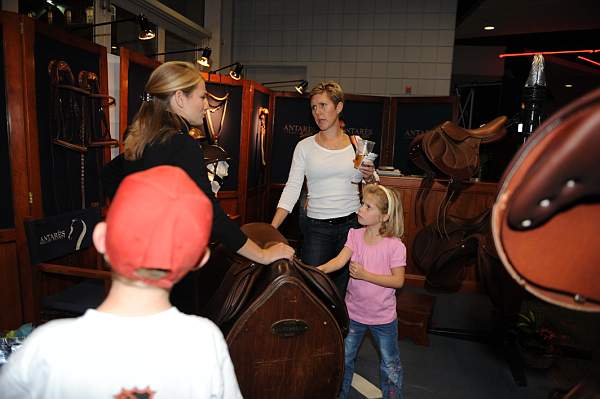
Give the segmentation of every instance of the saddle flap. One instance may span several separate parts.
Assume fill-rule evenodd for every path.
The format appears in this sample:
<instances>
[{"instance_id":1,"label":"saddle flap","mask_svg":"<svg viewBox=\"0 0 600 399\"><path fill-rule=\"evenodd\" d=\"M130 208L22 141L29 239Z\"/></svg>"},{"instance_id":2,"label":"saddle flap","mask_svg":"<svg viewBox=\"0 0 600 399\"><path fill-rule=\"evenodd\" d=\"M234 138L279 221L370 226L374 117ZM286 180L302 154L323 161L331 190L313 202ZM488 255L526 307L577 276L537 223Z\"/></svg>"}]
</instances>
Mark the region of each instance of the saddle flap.
<instances>
[{"instance_id":1,"label":"saddle flap","mask_svg":"<svg viewBox=\"0 0 600 399\"><path fill-rule=\"evenodd\" d=\"M457 180L467 180L471 178L479 168L479 148L480 140L469 137L462 141L455 141L441 129L436 129L423 137L422 148L428 159L443 173L447 176Z\"/></svg>"}]
</instances>

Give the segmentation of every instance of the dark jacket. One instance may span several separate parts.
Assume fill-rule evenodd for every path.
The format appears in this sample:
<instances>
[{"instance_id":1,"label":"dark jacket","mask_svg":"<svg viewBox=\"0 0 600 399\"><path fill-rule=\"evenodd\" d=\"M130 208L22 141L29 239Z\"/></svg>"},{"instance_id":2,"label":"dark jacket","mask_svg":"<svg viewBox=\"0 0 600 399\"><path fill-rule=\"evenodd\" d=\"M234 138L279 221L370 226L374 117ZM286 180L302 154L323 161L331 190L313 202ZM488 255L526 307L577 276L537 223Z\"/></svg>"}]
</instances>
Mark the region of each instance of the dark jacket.
<instances>
[{"instance_id":1,"label":"dark jacket","mask_svg":"<svg viewBox=\"0 0 600 399\"><path fill-rule=\"evenodd\" d=\"M229 219L219 204L211 189L210 183L207 176L207 171L204 161L203 151L199 143L187 134L180 133L173 136L163 143L156 143L146 146L142 156L139 160L131 161L125 160L123 153L104 166L101 174L103 187L109 198L113 197L120 183L127 175L161 165L171 165L181 167L196 182L201 189L211 200L213 204L213 216L212 239L220 241L232 251L236 251L244 245L247 239L237 224Z\"/></svg>"}]
</instances>

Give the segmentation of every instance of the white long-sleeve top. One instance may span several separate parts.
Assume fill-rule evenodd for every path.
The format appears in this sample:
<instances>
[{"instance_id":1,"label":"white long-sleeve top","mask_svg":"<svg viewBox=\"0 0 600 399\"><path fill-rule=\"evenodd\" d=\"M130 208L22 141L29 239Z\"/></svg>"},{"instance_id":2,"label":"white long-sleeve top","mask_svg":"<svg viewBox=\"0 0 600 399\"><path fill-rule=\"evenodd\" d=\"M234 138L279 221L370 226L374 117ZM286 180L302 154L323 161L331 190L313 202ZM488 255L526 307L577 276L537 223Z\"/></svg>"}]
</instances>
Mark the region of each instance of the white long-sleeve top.
<instances>
[{"instance_id":1,"label":"white long-sleeve top","mask_svg":"<svg viewBox=\"0 0 600 399\"><path fill-rule=\"evenodd\" d=\"M301 140L297 145L294 152L288 180L278 203L279 207L291 212L299 197L305 176L307 178L308 198L307 216L316 219L327 219L345 216L357 211L360 204L359 198L358 185L350 183L355 172L353 165L355 151L350 144L343 149L333 150L327 149L316 143L314 135Z\"/></svg>"}]
</instances>

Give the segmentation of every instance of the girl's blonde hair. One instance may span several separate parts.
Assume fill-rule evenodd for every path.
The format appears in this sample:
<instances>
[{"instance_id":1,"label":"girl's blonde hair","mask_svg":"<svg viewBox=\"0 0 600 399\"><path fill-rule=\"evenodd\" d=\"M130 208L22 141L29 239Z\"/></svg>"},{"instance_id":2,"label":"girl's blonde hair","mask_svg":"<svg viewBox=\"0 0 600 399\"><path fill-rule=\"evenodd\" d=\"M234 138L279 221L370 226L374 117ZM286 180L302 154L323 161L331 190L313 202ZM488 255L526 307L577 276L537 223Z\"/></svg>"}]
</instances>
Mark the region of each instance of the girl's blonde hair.
<instances>
[{"instance_id":1,"label":"girl's blonde hair","mask_svg":"<svg viewBox=\"0 0 600 399\"><path fill-rule=\"evenodd\" d=\"M129 160L140 159L146 146L154 141L163 142L180 131L185 127L185 121L177 114L170 112L169 103L174 93L180 90L186 95L190 94L203 79L193 63L178 61L173 61L162 64L153 71L145 87L146 94L150 98L143 102L128 130L128 134L124 143L124 157Z\"/></svg>"},{"instance_id":2,"label":"girl's blonde hair","mask_svg":"<svg viewBox=\"0 0 600 399\"><path fill-rule=\"evenodd\" d=\"M369 184L364 187L362 192L363 198L366 196L370 196L375 199L375 204L383 215L388 215L388 220L381 223L381 227L379 231L380 235L386 237L391 237L402 238L404 231L404 223L403 208L400 195L395 189L383 186L384 185Z\"/></svg>"}]
</instances>

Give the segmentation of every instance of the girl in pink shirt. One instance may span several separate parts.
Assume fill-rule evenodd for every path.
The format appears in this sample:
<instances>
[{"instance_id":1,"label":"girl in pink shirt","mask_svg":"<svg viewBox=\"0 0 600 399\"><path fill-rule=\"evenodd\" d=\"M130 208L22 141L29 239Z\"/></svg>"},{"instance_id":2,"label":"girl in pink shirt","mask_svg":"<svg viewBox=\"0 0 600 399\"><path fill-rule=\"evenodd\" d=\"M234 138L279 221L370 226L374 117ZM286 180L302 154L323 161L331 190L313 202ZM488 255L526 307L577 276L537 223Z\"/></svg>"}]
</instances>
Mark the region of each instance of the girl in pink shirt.
<instances>
[{"instance_id":1,"label":"girl in pink shirt","mask_svg":"<svg viewBox=\"0 0 600 399\"><path fill-rule=\"evenodd\" d=\"M357 213L359 222L364 228L350 230L345 246L336 257L318 268L327 273L341 269L349 261L350 280L345 299L350 319L349 333L345 339L345 371L340 398L347 398L350 389L356 357L366 331L370 329L381 354L380 369L383 398L402 398L403 370L401 364L398 345L395 289L403 286L406 262L406 249L400 238L403 234L404 226L402 205L399 194L395 190L379 185L367 185L363 191L363 202Z\"/></svg>"}]
</instances>

